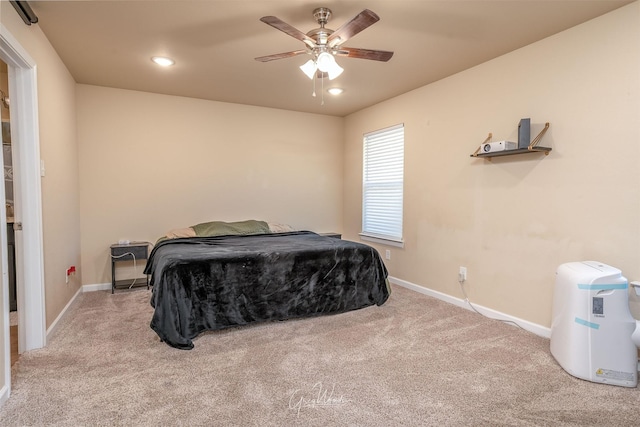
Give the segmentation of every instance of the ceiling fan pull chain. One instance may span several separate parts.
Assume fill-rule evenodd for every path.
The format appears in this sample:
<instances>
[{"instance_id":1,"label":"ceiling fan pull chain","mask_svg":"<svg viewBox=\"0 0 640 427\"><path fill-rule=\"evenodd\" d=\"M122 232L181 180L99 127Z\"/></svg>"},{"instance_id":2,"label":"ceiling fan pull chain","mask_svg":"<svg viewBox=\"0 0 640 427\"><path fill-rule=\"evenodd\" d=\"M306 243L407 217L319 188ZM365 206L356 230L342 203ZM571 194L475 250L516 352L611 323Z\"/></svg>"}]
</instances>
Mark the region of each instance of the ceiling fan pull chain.
<instances>
[{"instance_id":1,"label":"ceiling fan pull chain","mask_svg":"<svg viewBox=\"0 0 640 427\"><path fill-rule=\"evenodd\" d=\"M321 98L321 105L324 105L324 74L323 72L321 79L322 79L321 84L322 87L321 88L322 93Z\"/></svg>"},{"instance_id":2,"label":"ceiling fan pull chain","mask_svg":"<svg viewBox=\"0 0 640 427\"><path fill-rule=\"evenodd\" d=\"M316 84L316 80L314 77L313 82L313 91L312 96L315 97L316 97L316 92L315 88Z\"/></svg>"}]
</instances>

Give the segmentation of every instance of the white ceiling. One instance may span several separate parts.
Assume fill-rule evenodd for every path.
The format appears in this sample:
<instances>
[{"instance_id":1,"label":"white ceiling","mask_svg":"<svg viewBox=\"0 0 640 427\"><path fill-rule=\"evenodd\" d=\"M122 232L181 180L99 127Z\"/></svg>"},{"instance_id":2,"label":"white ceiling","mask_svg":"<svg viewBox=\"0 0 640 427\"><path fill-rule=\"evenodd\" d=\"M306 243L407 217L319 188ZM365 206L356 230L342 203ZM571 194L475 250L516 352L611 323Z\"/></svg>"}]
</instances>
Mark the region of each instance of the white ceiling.
<instances>
[{"instance_id":1,"label":"white ceiling","mask_svg":"<svg viewBox=\"0 0 640 427\"><path fill-rule=\"evenodd\" d=\"M632 0L504 0L500 1L460 0L433 1L427 0L234 0L52 1L28 1L39 18L38 23L78 83L127 89L339 116L343 116L459 72L628 4ZM305 33L318 27L311 12L322 5L334 11L327 28L336 29L367 7L378 14L381 20L346 42L344 46L395 51L395 55L388 63L350 58L336 58L345 71L334 81L325 80L324 87L339 86L346 90L338 98L325 93L321 106L321 81L317 80L318 97L312 98L313 83L297 68L308 59L306 55L264 63L254 61L255 57L301 49L303 43L259 21L262 16L274 15ZM176 65L163 70L149 60L152 55L165 55L175 59ZM532 72L545 64L531 64Z\"/></svg>"}]
</instances>

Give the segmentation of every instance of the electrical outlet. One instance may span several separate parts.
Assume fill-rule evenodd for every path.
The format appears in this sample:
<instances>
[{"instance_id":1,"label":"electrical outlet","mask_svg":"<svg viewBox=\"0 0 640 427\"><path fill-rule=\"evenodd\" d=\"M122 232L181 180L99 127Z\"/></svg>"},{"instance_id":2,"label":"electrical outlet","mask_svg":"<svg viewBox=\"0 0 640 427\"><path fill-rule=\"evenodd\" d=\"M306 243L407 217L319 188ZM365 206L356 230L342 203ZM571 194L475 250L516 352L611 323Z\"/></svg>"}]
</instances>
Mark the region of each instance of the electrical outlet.
<instances>
[{"instance_id":1,"label":"electrical outlet","mask_svg":"<svg viewBox=\"0 0 640 427\"><path fill-rule=\"evenodd\" d=\"M385 254L385 258L388 260L392 259L391 258L391 252L390 250L386 250Z\"/></svg>"},{"instance_id":2,"label":"electrical outlet","mask_svg":"<svg viewBox=\"0 0 640 427\"><path fill-rule=\"evenodd\" d=\"M466 281L467 277L467 268L462 266L460 266L459 269L459 279L458 277L459 282L463 282Z\"/></svg>"},{"instance_id":3,"label":"electrical outlet","mask_svg":"<svg viewBox=\"0 0 640 427\"><path fill-rule=\"evenodd\" d=\"M71 266L66 270L65 275L65 283L68 284L69 282L69 276L74 275L75 275L76 269L76 267L75 266Z\"/></svg>"}]
</instances>

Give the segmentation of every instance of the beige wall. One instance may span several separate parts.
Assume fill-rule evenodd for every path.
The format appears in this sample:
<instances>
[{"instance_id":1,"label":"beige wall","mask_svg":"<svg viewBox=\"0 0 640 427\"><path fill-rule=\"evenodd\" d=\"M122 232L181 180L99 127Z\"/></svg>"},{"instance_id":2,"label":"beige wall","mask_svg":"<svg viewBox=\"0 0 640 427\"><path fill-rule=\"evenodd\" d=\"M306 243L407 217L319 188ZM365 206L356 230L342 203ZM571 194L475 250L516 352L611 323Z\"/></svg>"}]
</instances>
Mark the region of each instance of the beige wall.
<instances>
[{"instance_id":1,"label":"beige wall","mask_svg":"<svg viewBox=\"0 0 640 427\"><path fill-rule=\"evenodd\" d=\"M40 154L46 168L46 176L42 178L42 211L43 221L46 316L47 327L53 322L80 286L79 274L66 285L64 273L70 265L80 266L80 242L78 182L78 150L76 132L75 82L53 48L37 25L26 26L16 13L9 2L2 2L2 22L37 64L37 78L39 121Z\"/></svg>"},{"instance_id":2,"label":"beige wall","mask_svg":"<svg viewBox=\"0 0 640 427\"><path fill-rule=\"evenodd\" d=\"M567 261L596 260L618 267L629 280L640 280L640 135L638 119L640 115L640 16L637 2L609 14L466 71L349 116L346 120L344 207L344 230L347 237L357 241L361 225L362 134L401 122L405 124L405 178L404 249L391 248L392 259L387 263L392 276L456 297L462 297L457 280L458 266L468 267L467 291L472 302L545 326L550 326L553 288L557 266ZM491 131L495 140L517 140L517 124L522 117L531 117L534 136L548 120L552 125L540 144L554 148L550 155L529 154L486 161L468 157ZM640 319L640 300L633 298L634 315ZM383 253L386 247L376 245Z\"/></svg>"},{"instance_id":3,"label":"beige wall","mask_svg":"<svg viewBox=\"0 0 640 427\"><path fill-rule=\"evenodd\" d=\"M84 284L108 283L111 279L109 246L120 239L152 241L173 228L185 227L211 220L231 221L253 219L285 223L297 228L319 231L342 231L342 153L343 119L302 113L84 85L79 85L77 93L80 152L80 181L82 248L82 279Z\"/></svg>"}]
</instances>

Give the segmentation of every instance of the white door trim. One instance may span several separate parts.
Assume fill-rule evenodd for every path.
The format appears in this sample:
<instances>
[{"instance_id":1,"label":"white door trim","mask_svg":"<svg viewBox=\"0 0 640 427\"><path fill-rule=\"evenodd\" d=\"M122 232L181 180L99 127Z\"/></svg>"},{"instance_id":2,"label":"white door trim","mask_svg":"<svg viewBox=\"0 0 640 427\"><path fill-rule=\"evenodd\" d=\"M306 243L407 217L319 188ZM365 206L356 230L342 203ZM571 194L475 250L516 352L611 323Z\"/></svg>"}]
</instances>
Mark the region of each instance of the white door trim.
<instances>
[{"instance_id":1,"label":"white door trim","mask_svg":"<svg viewBox=\"0 0 640 427\"><path fill-rule=\"evenodd\" d=\"M14 212L15 222L22 222L23 230L16 232L16 262L17 296L19 332L19 353L46 346L46 330L42 214L37 87L37 70L36 63L5 26L0 23L0 58L9 65L9 91L11 95L11 127L13 147L14 177ZM5 383L2 388L10 386L10 353L6 353L9 347L4 343L5 357ZM7 321L5 332L5 341L9 339L9 326ZM6 265L7 252L2 250L3 265ZM3 282L3 292L7 292L7 284ZM0 207L6 203L3 194Z\"/></svg>"}]
</instances>

